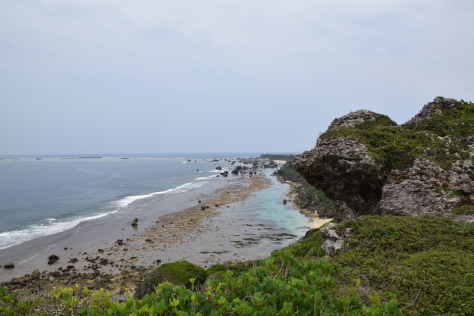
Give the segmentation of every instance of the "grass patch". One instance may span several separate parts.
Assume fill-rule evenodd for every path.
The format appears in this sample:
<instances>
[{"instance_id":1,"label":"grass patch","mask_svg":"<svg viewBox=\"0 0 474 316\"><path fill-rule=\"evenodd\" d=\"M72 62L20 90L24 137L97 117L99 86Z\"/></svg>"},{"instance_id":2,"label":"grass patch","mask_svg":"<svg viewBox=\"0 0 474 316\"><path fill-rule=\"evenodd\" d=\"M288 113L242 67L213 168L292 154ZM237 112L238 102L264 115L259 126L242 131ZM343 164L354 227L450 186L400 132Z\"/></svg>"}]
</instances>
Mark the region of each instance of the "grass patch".
<instances>
[{"instance_id":1,"label":"grass patch","mask_svg":"<svg viewBox=\"0 0 474 316\"><path fill-rule=\"evenodd\" d=\"M453 208L452 213L459 215L474 215L474 206L472 205L464 205L457 207Z\"/></svg>"},{"instance_id":2,"label":"grass patch","mask_svg":"<svg viewBox=\"0 0 474 316\"><path fill-rule=\"evenodd\" d=\"M369 303L376 292L382 301L389 299L391 294L395 294L400 307L410 315L469 315L474 309L474 224L460 224L445 218L434 218L424 217L420 218L387 216L382 217L372 216L364 216L355 221L348 221L337 227L341 230L347 227L354 227L354 233L348 241L351 249L343 254L329 259L335 268L335 276L340 287L335 293L344 294L361 295L364 302Z\"/></svg>"}]
</instances>

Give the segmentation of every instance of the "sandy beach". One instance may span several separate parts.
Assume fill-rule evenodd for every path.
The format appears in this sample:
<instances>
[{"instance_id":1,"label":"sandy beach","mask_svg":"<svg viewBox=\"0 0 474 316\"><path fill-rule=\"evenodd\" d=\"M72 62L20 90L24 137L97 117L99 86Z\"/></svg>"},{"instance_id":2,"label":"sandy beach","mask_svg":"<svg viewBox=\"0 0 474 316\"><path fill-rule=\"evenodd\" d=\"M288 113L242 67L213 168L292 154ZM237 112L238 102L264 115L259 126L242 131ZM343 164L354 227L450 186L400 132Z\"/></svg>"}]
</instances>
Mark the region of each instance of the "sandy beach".
<instances>
[{"instance_id":1,"label":"sandy beach","mask_svg":"<svg viewBox=\"0 0 474 316\"><path fill-rule=\"evenodd\" d=\"M174 194L138 200L131 204L124 211L89 222L84 222L72 229L58 234L44 237L15 246L0 251L1 265L11 260L16 264L14 269L0 268L0 282L6 282L14 278L13 282L2 284L10 289L31 288L40 284L43 289L54 286L63 286L86 285L92 288L103 287L121 292L124 288L133 289L149 270L161 263L185 260L206 268L213 264L229 261L236 262L266 258L274 250L279 249L295 241L308 229L314 226L312 219L305 218L297 234L278 225L273 221L260 218L245 208L259 192L271 188L272 182L279 181L267 174L221 177L214 179L202 187L180 194ZM290 221L295 215L301 223L301 215L290 203L284 207ZM41 278L33 281L29 275L36 269L42 272ZM51 253L57 255L60 259L52 264L48 264L48 257ZM139 221L135 227L130 224L136 217Z\"/></svg>"}]
</instances>

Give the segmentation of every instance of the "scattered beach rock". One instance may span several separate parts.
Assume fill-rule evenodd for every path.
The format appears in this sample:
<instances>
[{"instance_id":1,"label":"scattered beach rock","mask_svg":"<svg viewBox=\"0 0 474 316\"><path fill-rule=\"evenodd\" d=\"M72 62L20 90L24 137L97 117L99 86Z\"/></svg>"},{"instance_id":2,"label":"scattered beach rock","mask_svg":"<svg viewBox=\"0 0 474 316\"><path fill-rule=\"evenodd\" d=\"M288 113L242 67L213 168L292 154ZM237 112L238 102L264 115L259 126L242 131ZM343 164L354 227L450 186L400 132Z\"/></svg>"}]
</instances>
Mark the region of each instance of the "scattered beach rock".
<instances>
[{"instance_id":1,"label":"scattered beach rock","mask_svg":"<svg viewBox=\"0 0 474 316\"><path fill-rule=\"evenodd\" d=\"M12 262L9 262L5 264L4 267L4 268L9 269L16 267L14 266L16 265Z\"/></svg>"},{"instance_id":2,"label":"scattered beach rock","mask_svg":"<svg viewBox=\"0 0 474 316\"><path fill-rule=\"evenodd\" d=\"M53 264L59 260L59 257L57 255L53 254L49 256L48 259L48 263L49 265Z\"/></svg>"},{"instance_id":3,"label":"scattered beach rock","mask_svg":"<svg viewBox=\"0 0 474 316\"><path fill-rule=\"evenodd\" d=\"M132 221L131 225L133 226L137 226L138 224L138 218L136 218Z\"/></svg>"}]
</instances>

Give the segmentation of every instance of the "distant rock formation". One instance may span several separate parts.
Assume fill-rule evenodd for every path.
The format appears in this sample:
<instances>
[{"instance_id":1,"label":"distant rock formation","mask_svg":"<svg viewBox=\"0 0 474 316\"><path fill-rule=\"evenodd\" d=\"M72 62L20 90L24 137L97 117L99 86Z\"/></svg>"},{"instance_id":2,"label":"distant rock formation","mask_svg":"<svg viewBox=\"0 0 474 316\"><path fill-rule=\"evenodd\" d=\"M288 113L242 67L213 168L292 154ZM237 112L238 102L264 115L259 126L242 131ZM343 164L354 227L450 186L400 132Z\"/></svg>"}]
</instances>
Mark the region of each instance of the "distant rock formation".
<instances>
[{"instance_id":1,"label":"distant rock formation","mask_svg":"<svg viewBox=\"0 0 474 316\"><path fill-rule=\"evenodd\" d=\"M424 106L421 112L404 124L399 126L387 116L364 110L354 111L333 121L326 132L319 137L315 148L296 157L293 163L296 170L306 179L308 183L321 190L331 199L338 201L340 219L368 214L373 215L382 215L386 214L420 216L428 214L458 217L463 220L474 220L474 103L439 97Z\"/></svg>"}]
</instances>

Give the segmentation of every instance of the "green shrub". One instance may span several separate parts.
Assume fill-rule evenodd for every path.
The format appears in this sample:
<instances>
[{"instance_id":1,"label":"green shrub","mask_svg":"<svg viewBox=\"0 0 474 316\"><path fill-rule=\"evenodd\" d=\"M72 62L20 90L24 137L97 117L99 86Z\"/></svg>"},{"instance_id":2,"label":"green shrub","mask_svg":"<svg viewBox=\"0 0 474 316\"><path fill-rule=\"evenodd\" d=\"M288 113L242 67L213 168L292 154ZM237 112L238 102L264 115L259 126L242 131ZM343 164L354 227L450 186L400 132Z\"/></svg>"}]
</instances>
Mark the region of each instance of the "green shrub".
<instances>
[{"instance_id":1,"label":"green shrub","mask_svg":"<svg viewBox=\"0 0 474 316\"><path fill-rule=\"evenodd\" d=\"M460 215L474 215L474 206L472 205L461 205L463 206L455 207L452 211L452 213Z\"/></svg>"},{"instance_id":2,"label":"green shrub","mask_svg":"<svg viewBox=\"0 0 474 316\"><path fill-rule=\"evenodd\" d=\"M334 275L341 287L337 290L340 294L349 293L362 296L363 302L373 303L373 290L380 294L382 301L389 299L391 294L395 294L399 305L405 312L415 315L469 315L474 309L474 233L474 223L460 224L445 218L378 216L364 216L354 221L346 221L338 227L339 231L351 226L355 231L349 239L350 250L343 254L329 259L336 269Z\"/></svg>"}]
</instances>

